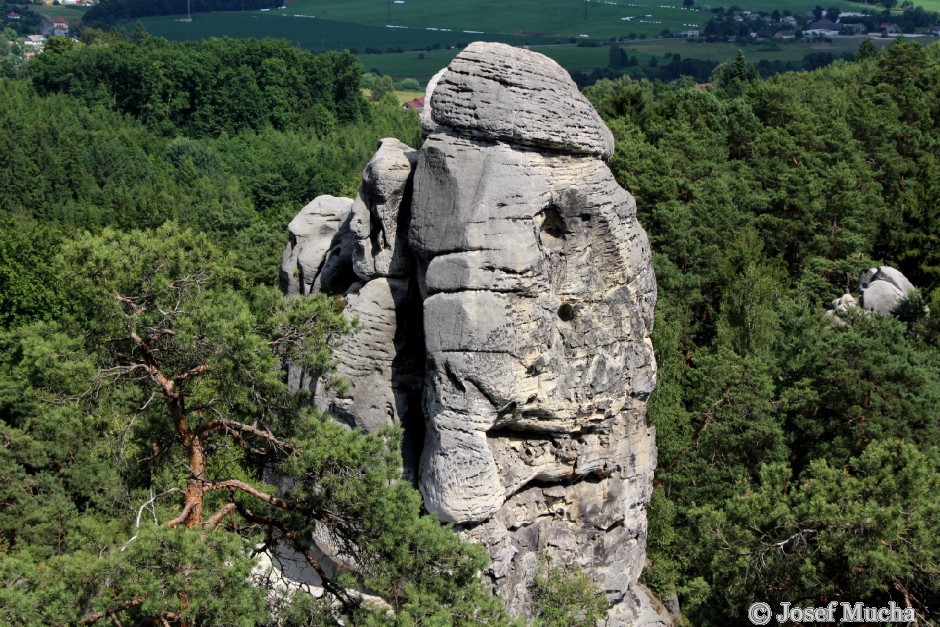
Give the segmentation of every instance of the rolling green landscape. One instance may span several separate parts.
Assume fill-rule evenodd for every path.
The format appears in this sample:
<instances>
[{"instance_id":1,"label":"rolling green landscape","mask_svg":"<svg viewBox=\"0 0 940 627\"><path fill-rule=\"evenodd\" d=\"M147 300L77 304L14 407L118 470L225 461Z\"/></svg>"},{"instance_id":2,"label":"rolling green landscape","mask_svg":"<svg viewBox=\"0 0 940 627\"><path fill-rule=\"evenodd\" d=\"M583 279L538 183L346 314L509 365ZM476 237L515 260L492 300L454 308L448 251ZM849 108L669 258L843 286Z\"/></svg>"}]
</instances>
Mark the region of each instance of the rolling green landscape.
<instances>
[{"instance_id":1,"label":"rolling green landscape","mask_svg":"<svg viewBox=\"0 0 940 627\"><path fill-rule=\"evenodd\" d=\"M311 53L282 41L219 39L188 43L97 30L82 43L60 40L0 85L0 491L0 624L337 625L593 626L606 601L586 577L552 573L534 581L532 615L516 621L479 578L490 558L421 510L421 497L401 476L400 429L369 436L311 410L285 386L283 358L328 375L337 365L330 351L355 330L342 314L342 298L284 299L276 286L289 221L317 195L352 196L379 137L397 137L413 147L421 144L419 117L388 96L372 104L362 98L362 65L348 52ZM940 46L901 41L882 50L866 45L853 60L764 79L739 57L714 69L712 88L620 77L584 89L617 142L608 165L620 185L636 197L637 217L649 235L658 290L653 341L659 373L646 415L656 430L658 465L650 504L644 583L662 599L676 599L685 624L713 627L743 624L754 601L822 606L834 601L910 607L924 625L940 620L940 285ZM263 581L248 582L257 549L280 542L297 550L323 524L347 543L362 571L338 574L323 598L283 594ZM857 309L827 316L833 300L858 289L860 272L883 265L899 269L916 287L892 315L868 315ZM373 606L349 598L348 589L368 589L388 605ZM665 60L666 41L649 41L649 58ZM716 59L735 50L730 44L701 47ZM293 482L287 491L271 483L271 467ZM437 64L449 51L432 51L422 61ZM578 54L605 48L563 48Z\"/></svg>"},{"instance_id":2,"label":"rolling green landscape","mask_svg":"<svg viewBox=\"0 0 940 627\"><path fill-rule=\"evenodd\" d=\"M449 63L459 51L447 49L422 52L387 53L361 56L361 60L367 70L397 78L412 77L424 82ZM630 54L636 56L640 65L647 65L652 58L662 59L667 53L680 55L685 57L723 62L734 59L740 47L730 43L700 43L678 40L648 40L624 43L623 48ZM845 52L856 52L862 38L850 38L846 37L829 43L793 43L779 44L769 43L763 46L753 46L747 49L746 54L749 61L757 61L761 59L799 62L806 54L814 52L830 52L837 56ZM608 47L579 47L571 45L536 45L529 48L553 59L570 72L587 72L606 65L608 60ZM875 44L886 47L890 42L884 41Z\"/></svg>"},{"instance_id":3,"label":"rolling green landscape","mask_svg":"<svg viewBox=\"0 0 940 627\"><path fill-rule=\"evenodd\" d=\"M235 35L247 28L256 29L256 36L290 37L306 48L316 49L329 41L344 40L345 47L383 47L385 41L395 41L404 48L478 39L493 40L509 37L536 45L540 40L565 41L585 35L593 39L626 38L631 33L655 37L665 29L675 32L703 26L711 15L706 8L684 9L680 0L670 0L662 6L651 0L605 2L572 0L519 0L509 3L486 0L471 0L457 4L434 2L430 0L407 0L402 4L380 0L353 0L346 2L331 0L299 0L283 9L251 13L252 17L236 14L197 15L192 24L178 23L171 17L152 18L143 22L153 34L176 39L205 36L209 30L216 35ZM743 9L754 11L786 8L796 14L812 9L819 3L811 0L782 3L776 0L756 0L730 3ZM858 10L860 5L842 0L824 3L845 10ZM365 26L392 32L387 40Z\"/></svg>"},{"instance_id":4,"label":"rolling green landscape","mask_svg":"<svg viewBox=\"0 0 940 627\"><path fill-rule=\"evenodd\" d=\"M456 5L436 3L429 0L406 0L400 4L378 0L298 0L283 8L260 11L197 13L192 22L180 21L179 16L148 17L140 20L149 33L172 40L198 40L213 36L285 38L311 51L348 49L358 54L366 68L398 78L413 77L423 82L451 60L463 45L475 40L498 41L515 45L526 45L556 60L570 72L587 72L608 66L608 43L617 41L642 64L671 52L697 59L724 61L734 58L739 47L725 43L694 43L676 39L657 39L665 29L674 33L693 28L702 28L712 15L706 4L685 9L679 1L661 5L651 2L580 2L576 0L520 0L509 4L483 0L473 0ZM832 43L790 43L747 47L748 61L798 61L811 52L827 51L837 55L857 50L860 38L840 38ZM778 1L756 0L736 3L741 9L769 12L782 7ZM816 7L815 1L786 2L785 8L797 15ZM864 5L836 0L825 5L857 11Z\"/></svg>"},{"instance_id":5,"label":"rolling green landscape","mask_svg":"<svg viewBox=\"0 0 940 627\"><path fill-rule=\"evenodd\" d=\"M348 319L346 292L286 300L278 286L288 225L308 202L321 195L354 197L380 137L421 146L421 120L400 103L422 93L414 80L393 98L391 76L426 81L474 38L526 45L585 77L583 93L614 135L609 171L636 200L636 217L647 233L658 288L652 341L658 369L646 412L656 434L658 464L652 485L642 582L661 600L674 603L677 625L741 626L755 601L822 607L833 602L904 606L925 626L940 619L940 42L845 37L814 41L706 42L659 38L660 31L704 25L711 12L622 2L468 0L457 7L421 0L300 1L280 9L153 17L83 31L81 40L51 37L44 52L27 59L9 42L0 86L0 625L278 625L593 627L608 602L587 575L539 564L528 615L515 617L482 580L491 556L431 516L402 470L402 427L367 435L309 407L310 396L289 389L283 364L299 365L339 390L337 347L369 324ZM288 546L315 568L309 540L326 529L352 567L322 574L323 597L293 593L253 573L257 555ZM832 304L861 294L860 277L883 265L900 271L915 286L889 315ZM710 87L644 74L696 59ZM783 2L741 0L743 9L771 11ZM795 73L780 68L808 57L819 65ZM785 5L795 13L816 6L809 0ZM81 15L56 5L47 15Z\"/></svg>"}]
</instances>

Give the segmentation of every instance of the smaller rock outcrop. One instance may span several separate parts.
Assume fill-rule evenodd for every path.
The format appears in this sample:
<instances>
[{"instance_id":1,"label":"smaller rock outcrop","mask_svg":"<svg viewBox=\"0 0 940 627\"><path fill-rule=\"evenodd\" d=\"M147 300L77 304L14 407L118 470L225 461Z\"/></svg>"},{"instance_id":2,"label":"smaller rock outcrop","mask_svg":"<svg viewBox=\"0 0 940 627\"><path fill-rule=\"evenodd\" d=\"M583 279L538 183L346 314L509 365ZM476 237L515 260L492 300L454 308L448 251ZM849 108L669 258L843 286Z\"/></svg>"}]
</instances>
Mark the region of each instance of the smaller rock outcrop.
<instances>
[{"instance_id":1,"label":"smaller rock outcrop","mask_svg":"<svg viewBox=\"0 0 940 627\"><path fill-rule=\"evenodd\" d=\"M363 182L352 208L352 219L350 228L355 238L355 246L353 256L353 269L359 278L367 281L378 276L407 276L411 265L406 250L406 239L399 235L407 232L409 218L410 184L413 169L417 161L418 153L397 139L388 138L381 140L378 149L363 171Z\"/></svg>"},{"instance_id":2,"label":"smaller rock outcrop","mask_svg":"<svg viewBox=\"0 0 940 627\"><path fill-rule=\"evenodd\" d=\"M318 197L304 207L288 226L289 242L284 251L279 279L282 292L289 296L302 295L319 292L334 293L344 293L355 277L351 271L354 237L349 227L353 200L326 195Z\"/></svg>"},{"instance_id":3,"label":"smaller rock outcrop","mask_svg":"<svg viewBox=\"0 0 940 627\"><path fill-rule=\"evenodd\" d=\"M828 315L833 316L854 309L861 308L867 312L875 312L887 315L893 315L901 303L915 288L901 272L888 266L865 269L861 274L858 284L860 295L859 300L851 294L847 293L831 302L831 309L827 311Z\"/></svg>"},{"instance_id":4,"label":"smaller rock outcrop","mask_svg":"<svg viewBox=\"0 0 940 627\"><path fill-rule=\"evenodd\" d=\"M914 288L910 282L899 270L886 266L864 270L860 278L859 287L862 307L867 310L875 311L887 315L891 315Z\"/></svg>"},{"instance_id":5,"label":"smaller rock outcrop","mask_svg":"<svg viewBox=\"0 0 940 627\"><path fill-rule=\"evenodd\" d=\"M851 293L847 293L839 298L832 301L831 306L833 312L844 312L849 310L858 308L859 304L857 299Z\"/></svg>"},{"instance_id":6,"label":"smaller rock outcrop","mask_svg":"<svg viewBox=\"0 0 940 627\"><path fill-rule=\"evenodd\" d=\"M413 266L404 235L409 222L412 173L418 153L395 138L381 139L376 153L364 169L357 200L322 195L302 209L289 226L289 242L283 254L280 281L282 291L288 296L324 292L345 297L344 315L359 322L361 330L335 349L337 373L349 386L340 391L326 387L324 382L288 364L288 382L292 389L309 389L316 407L329 412L344 423L374 434L387 424L406 427L402 450L405 478L414 478L424 432L421 404L425 357L422 336L420 302L411 271Z\"/></svg>"}]
</instances>

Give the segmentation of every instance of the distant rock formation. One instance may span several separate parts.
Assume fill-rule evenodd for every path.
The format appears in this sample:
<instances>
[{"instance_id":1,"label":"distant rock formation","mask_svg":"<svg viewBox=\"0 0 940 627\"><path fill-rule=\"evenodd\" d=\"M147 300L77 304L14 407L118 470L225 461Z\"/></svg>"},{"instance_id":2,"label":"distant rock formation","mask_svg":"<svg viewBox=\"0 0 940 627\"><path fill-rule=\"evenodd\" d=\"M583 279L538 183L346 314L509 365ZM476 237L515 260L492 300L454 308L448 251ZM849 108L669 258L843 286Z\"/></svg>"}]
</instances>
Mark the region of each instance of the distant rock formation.
<instances>
[{"instance_id":1,"label":"distant rock formation","mask_svg":"<svg viewBox=\"0 0 940 627\"><path fill-rule=\"evenodd\" d=\"M901 272L888 266L882 266L878 268L871 268L864 271L859 279L859 290L861 294L861 304L864 309L875 311L887 315L893 314L901 302L914 288L913 286Z\"/></svg>"},{"instance_id":2,"label":"distant rock formation","mask_svg":"<svg viewBox=\"0 0 940 627\"><path fill-rule=\"evenodd\" d=\"M831 315L860 307L867 311L890 315L894 314L901 303L915 288L905 276L898 270L888 266L882 266L877 268L868 268L861 273L858 284L860 299L856 299L853 295L847 293L830 303L832 308L827 313Z\"/></svg>"},{"instance_id":3,"label":"distant rock formation","mask_svg":"<svg viewBox=\"0 0 940 627\"><path fill-rule=\"evenodd\" d=\"M646 426L646 401L655 386L656 366L650 339L656 288L647 236L636 220L634 198L618 186L604 161L613 151L612 134L561 67L542 55L500 44L473 43L431 81L422 118L425 140L418 154L392 138L384 140L365 170L358 200L316 199L293 221L280 277L288 296L319 290L346 295L348 315L358 315L365 329L340 350L341 372L353 385L342 398L291 370L291 384L312 389L316 404L350 424L371 431L393 422L406 428L405 473L419 484L427 509L487 548L493 560L485 575L515 614L530 613L530 588L540 559L582 566L609 595L608 625L671 624L665 610L655 610L637 579L645 563L646 515L656 455L653 430Z\"/></svg>"}]
</instances>

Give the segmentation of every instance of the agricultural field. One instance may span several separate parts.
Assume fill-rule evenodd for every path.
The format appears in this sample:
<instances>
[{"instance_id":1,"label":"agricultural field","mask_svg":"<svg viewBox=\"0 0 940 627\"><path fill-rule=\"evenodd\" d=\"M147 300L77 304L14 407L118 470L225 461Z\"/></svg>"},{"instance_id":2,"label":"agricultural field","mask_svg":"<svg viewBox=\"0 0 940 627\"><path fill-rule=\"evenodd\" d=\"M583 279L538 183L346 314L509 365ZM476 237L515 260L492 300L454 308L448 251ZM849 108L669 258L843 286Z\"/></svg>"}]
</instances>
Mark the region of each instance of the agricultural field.
<instances>
[{"instance_id":1,"label":"agricultural field","mask_svg":"<svg viewBox=\"0 0 940 627\"><path fill-rule=\"evenodd\" d=\"M69 23L70 27L78 27L86 9L78 7L47 4L45 5L32 7L34 11L47 18L51 21L54 18L63 18Z\"/></svg>"},{"instance_id":2,"label":"agricultural field","mask_svg":"<svg viewBox=\"0 0 940 627\"><path fill-rule=\"evenodd\" d=\"M192 22L181 22L178 17L154 17L141 20L150 33L175 40L196 40L212 36L284 38L310 50L349 49L358 54L367 69L399 78L412 77L424 82L455 55L458 47L475 40L499 41L515 45L527 45L553 58L570 71L588 72L608 64L608 43L619 40L631 56L636 56L640 63L676 51L684 57L722 61L734 57L737 48L730 44L704 44L675 39L657 39L664 30L674 32L703 27L710 17L711 4L698 4L686 9L679 0L465 0L459 3L444 3L433 0L290 0L285 8L262 11L197 13ZM795 61L818 48L805 44L785 44L764 48L747 47L748 60L755 62L761 59ZM818 0L737 0L733 3L714 1L714 6L734 4L744 10L769 11L783 7L797 14L816 7ZM858 40L848 39L825 48L836 54L857 48ZM858 10L862 5L844 0L826 0L825 6L837 6L845 10ZM593 42L597 47L577 47L571 44Z\"/></svg>"},{"instance_id":3,"label":"agricultural field","mask_svg":"<svg viewBox=\"0 0 940 627\"><path fill-rule=\"evenodd\" d=\"M446 66L459 50L436 50L428 52L412 52L366 55L360 57L367 70L380 74L387 74L397 79L412 77L423 83L442 67ZM646 66L651 58L663 59L667 53L676 53L684 57L722 62L734 59L740 48L730 43L699 43L670 39L630 42L621 45L628 54L636 57L640 66ZM753 63L763 59L770 61L801 61L805 55L814 52L829 52L837 56L845 52L855 52L862 38L840 38L830 43L770 43L760 46L748 46L745 51L748 61ZM547 45L543 46L530 46L531 49L551 57L570 72L579 71L589 73L595 68L607 66L608 60L608 47L584 48L571 45ZM876 45L882 46L890 44L888 40L875 40Z\"/></svg>"},{"instance_id":4,"label":"agricultural field","mask_svg":"<svg viewBox=\"0 0 940 627\"><path fill-rule=\"evenodd\" d=\"M296 13L296 9L289 7L283 10L244 12L195 13L192 22L181 22L178 17L153 17L140 20L150 34L173 40L198 40L210 37L269 37L287 39L309 50L316 51L349 49L362 53L368 48L384 51L400 49L405 50L429 47L448 48L480 39L480 35L457 32L437 33L431 38L423 32L404 29L394 29L357 23L315 18L311 15ZM519 45L525 43L527 38L519 36L493 35L486 39Z\"/></svg>"},{"instance_id":5,"label":"agricultural field","mask_svg":"<svg viewBox=\"0 0 940 627\"><path fill-rule=\"evenodd\" d=\"M927 11L940 12L940 0L918 0L914 5L923 7Z\"/></svg>"},{"instance_id":6,"label":"agricultural field","mask_svg":"<svg viewBox=\"0 0 940 627\"><path fill-rule=\"evenodd\" d=\"M141 20L151 33L173 39L196 39L214 35L286 37L309 49L359 48L363 52L367 47L385 51L389 48L416 49L436 46L444 48L471 40L483 39L535 45L582 39L606 40L638 36L655 37L665 30L675 32L704 26L711 14L706 5L683 8L681 0L495 0L465 0L459 3L444 3L433 0L297 0L284 8L267 11L196 14L192 23L179 22L176 18L164 16ZM732 4L748 10L771 10L784 6L797 14L817 6L817 0L738 0ZM823 4L848 10L860 6L845 0L832 0Z\"/></svg>"}]
</instances>

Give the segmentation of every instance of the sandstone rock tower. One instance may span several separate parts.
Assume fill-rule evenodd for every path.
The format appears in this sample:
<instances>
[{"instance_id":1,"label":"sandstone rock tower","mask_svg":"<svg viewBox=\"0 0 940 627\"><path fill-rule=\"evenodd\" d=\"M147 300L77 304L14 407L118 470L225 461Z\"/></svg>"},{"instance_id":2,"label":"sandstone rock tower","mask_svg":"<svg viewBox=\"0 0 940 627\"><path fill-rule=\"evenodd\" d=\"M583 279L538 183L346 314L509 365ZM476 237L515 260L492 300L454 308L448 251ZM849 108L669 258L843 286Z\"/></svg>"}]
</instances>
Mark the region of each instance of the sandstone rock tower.
<instances>
[{"instance_id":1,"label":"sandstone rock tower","mask_svg":"<svg viewBox=\"0 0 940 627\"><path fill-rule=\"evenodd\" d=\"M605 162L613 150L613 136L562 68L542 55L499 44L473 43L431 81L422 121L425 140L419 152L387 138L365 170L356 201L322 196L306 207L291 224L282 270L282 288L289 295L321 290L346 295L348 314L359 316L365 330L344 346L339 357L352 387L343 398L318 389L318 383L292 371L292 383L311 387L316 402L350 424L372 431L389 422L405 427L405 474L419 485L427 509L488 548L492 561L486 576L514 613L529 612L529 588L540 559L583 566L609 595L608 625L660 623L637 579L645 561L646 521L644 507L650 496L655 458L654 435L645 420L645 403L655 384L655 362L650 341L656 292L648 241L635 216L635 200L616 183Z\"/></svg>"}]
</instances>

